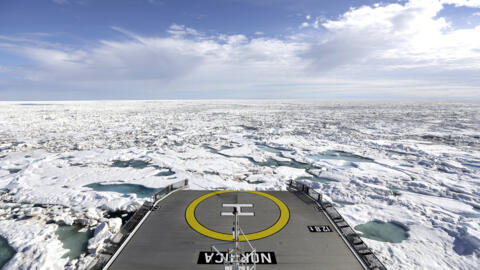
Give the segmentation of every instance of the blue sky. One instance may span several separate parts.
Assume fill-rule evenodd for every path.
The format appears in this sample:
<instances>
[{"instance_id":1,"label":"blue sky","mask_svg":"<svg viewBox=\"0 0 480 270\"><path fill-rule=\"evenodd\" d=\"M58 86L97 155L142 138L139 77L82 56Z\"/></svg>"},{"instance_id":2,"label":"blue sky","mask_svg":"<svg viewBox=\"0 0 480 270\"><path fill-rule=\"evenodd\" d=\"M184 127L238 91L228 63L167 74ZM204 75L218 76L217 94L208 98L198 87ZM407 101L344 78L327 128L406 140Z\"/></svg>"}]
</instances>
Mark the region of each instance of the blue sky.
<instances>
[{"instance_id":1,"label":"blue sky","mask_svg":"<svg viewBox=\"0 0 480 270\"><path fill-rule=\"evenodd\" d=\"M160 0L0 0L0 100L126 99L272 98L321 99L444 99L480 100L480 1L456 0L364 1L276 0L206 0L198 1Z\"/></svg>"}]
</instances>

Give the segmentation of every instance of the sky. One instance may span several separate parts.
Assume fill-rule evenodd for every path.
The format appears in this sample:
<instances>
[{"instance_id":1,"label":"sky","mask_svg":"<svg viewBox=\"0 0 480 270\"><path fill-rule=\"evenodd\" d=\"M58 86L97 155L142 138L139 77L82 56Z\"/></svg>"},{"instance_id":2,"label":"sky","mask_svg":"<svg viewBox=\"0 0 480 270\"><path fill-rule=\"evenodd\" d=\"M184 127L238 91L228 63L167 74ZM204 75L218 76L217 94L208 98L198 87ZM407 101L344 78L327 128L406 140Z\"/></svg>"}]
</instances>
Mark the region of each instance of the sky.
<instances>
[{"instance_id":1,"label":"sky","mask_svg":"<svg viewBox=\"0 0 480 270\"><path fill-rule=\"evenodd\" d=\"M409 0L405 1L309 0L19 0L0 0L0 100L84 100L107 99L272 99L451 100L480 101L480 0Z\"/></svg>"}]
</instances>

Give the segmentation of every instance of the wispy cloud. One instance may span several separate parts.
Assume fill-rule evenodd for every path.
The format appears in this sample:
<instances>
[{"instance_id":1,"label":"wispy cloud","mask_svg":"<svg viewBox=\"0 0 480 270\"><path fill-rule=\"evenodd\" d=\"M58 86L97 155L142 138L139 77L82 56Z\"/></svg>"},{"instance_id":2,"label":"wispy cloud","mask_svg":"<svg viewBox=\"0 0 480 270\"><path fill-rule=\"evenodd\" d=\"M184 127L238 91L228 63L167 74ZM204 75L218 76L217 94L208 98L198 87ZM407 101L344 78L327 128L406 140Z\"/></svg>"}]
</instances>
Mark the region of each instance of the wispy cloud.
<instances>
[{"instance_id":1,"label":"wispy cloud","mask_svg":"<svg viewBox=\"0 0 480 270\"><path fill-rule=\"evenodd\" d=\"M158 0L147 0L147 2L153 5L163 5L164 3L164 1Z\"/></svg>"},{"instance_id":2,"label":"wispy cloud","mask_svg":"<svg viewBox=\"0 0 480 270\"><path fill-rule=\"evenodd\" d=\"M67 0L52 0L54 3L59 4L66 4L70 2Z\"/></svg>"},{"instance_id":3,"label":"wispy cloud","mask_svg":"<svg viewBox=\"0 0 480 270\"><path fill-rule=\"evenodd\" d=\"M60 5L75 4L79 5L83 5L87 4L90 0L50 0L54 3Z\"/></svg>"},{"instance_id":4,"label":"wispy cloud","mask_svg":"<svg viewBox=\"0 0 480 270\"><path fill-rule=\"evenodd\" d=\"M441 0L439 1L443 4L450 4L461 7L461 6L468 7L479 8L480 6L480 1L478 0Z\"/></svg>"},{"instance_id":5,"label":"wispy cloud","mask_svg":"<svg viewBox=\"0 0 480 270\"><path fill-rule=\"evenodd\" d=\"M173 35L174 36L179 37L188 35L197 36L197 37L201 35L198 31L192 28L188 27L187 27L184 25L173 24L168 28L167 32Z\"/></svg>"}]
</instances>

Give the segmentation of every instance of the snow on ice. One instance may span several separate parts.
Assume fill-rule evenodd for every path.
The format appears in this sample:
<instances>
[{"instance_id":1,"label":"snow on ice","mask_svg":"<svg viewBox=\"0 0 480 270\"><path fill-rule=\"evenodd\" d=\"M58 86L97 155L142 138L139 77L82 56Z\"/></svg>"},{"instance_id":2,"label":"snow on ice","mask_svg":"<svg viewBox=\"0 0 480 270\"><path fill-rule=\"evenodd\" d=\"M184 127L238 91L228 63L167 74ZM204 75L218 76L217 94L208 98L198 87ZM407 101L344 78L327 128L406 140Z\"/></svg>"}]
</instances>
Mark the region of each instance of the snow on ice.
<instances>
[{"instance_id":1,"label":"snow on ice","mask_svg":"<svg viewBox=\"0 0 480 270\"><path fill-rule=\"evenodd\" d=\"M308 182L337 206L339 211L353 227L374 220L397 223L407 231L409 237L397 244L364 238L388 269L480 269L480 104L470 103L349 103L290 101L117 101L87 102L40 102L35 106L18 102L0 102L0 233L17 252L3 269L37 268L42 269L82 269L102 247L104 241L116 233L120 226L120 218L108 215L117 211L134 211L146 200L145 193L188 178L191 189L236 189L285 190L287 180L298 179ZM56 234L57 227L73 224L95 231L84 254L72 260L63 256L67 252ZM96 191L93 184L108 185Z\"/></svg>"}]
</instances>

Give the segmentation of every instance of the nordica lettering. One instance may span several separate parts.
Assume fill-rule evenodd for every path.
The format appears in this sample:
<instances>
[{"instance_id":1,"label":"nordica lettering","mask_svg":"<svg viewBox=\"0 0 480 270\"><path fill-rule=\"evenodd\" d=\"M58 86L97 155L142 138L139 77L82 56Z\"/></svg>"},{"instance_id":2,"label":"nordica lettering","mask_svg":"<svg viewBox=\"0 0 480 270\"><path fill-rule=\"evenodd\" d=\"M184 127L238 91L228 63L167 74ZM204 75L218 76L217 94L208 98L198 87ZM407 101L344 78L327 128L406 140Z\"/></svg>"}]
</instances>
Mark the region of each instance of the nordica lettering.
<instances>
[{"instance_id":1,"label":"nordica lettering","mask_svg":"<svg viewBox=\"0 0 480 270\"><path fill-rule=\"evenodd\" d=\"M247 252L242 255L240 259L242 263L251 264L277 264L276 259L274 252L259 252L253 253ZM223 264L226 262L232 262L233 259L231 255L226 252L220 252L221 254L214 251L210 251L206 252L200 252L197 264Z\"/></svg>"}]
</instances>

